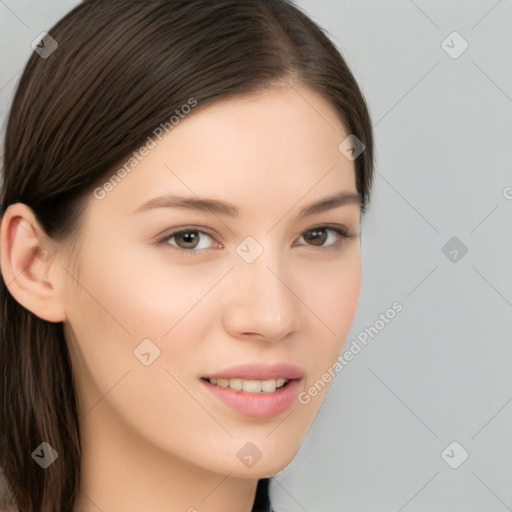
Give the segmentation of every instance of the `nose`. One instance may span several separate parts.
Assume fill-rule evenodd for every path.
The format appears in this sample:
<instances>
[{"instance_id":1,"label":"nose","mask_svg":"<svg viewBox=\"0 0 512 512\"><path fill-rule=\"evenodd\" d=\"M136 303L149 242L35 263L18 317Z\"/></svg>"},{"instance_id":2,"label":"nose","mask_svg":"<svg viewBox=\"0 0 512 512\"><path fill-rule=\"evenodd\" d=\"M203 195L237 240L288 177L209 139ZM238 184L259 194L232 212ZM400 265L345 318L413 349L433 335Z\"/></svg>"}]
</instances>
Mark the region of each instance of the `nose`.
<instances>
[{"instance_id":1,"label":"nose","mask_svg":"<svg viewBox=\"0 0 512 512\"><path fill-rule=\"evenodd\" d=\"M291 333L301 328L302 324L300 313L300 300L294 292L291 280L291 272L283 270L284 266L279 263L278 258L270 256L270 251L266 250L252 263L247 263L241 259L237 260L235 267L230 274L230 290L224 304L222 319L224 329L233 337L242 339L259 338L271 341L277 341L283 339Z\"/></svg>"}]
</instances>

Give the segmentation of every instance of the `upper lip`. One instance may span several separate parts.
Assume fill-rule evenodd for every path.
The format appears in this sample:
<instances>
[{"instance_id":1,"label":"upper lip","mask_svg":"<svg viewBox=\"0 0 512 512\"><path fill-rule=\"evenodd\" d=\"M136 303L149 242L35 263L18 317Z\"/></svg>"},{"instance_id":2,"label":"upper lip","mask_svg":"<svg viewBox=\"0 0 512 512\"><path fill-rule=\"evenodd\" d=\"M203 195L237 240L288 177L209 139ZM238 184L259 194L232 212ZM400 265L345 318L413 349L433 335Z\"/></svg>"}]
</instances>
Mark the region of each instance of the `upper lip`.
<instances>
[{"instance_id":1,"label":"upper lip","mask_svg":"<svg viewBox=\"0 0 512 512\"><path fill-rule=\"evenodd\" d=\"M230 367L205 376L204 378L213 378L217 379L222 378L239 378L249 380L265 380L283 378L290 380L302 379L305 373L299 365L291 362L279 362L271 364L243 364Z\"/></svg>"}]
</instances>

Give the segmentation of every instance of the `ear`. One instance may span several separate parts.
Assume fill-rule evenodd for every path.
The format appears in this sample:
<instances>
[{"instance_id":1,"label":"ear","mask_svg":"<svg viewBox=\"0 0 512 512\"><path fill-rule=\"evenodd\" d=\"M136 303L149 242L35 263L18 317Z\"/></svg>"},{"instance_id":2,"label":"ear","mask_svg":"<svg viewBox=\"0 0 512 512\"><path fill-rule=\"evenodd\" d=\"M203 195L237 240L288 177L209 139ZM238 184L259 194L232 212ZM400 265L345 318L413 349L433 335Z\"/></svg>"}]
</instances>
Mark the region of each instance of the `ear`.
<instances>
[{"instance_id":1,"label":"ear","mask_svg":"<svg viewBox=\"0 0 512 512\"><path fill-rule=\"evenodd\" d=\"M39 224L32 210L26 205L22 203L17 203L9 206L1 219L0 240L0 265L3 278L9 291L16 301L40 318L52 322L60 322L66 320L66 314L59 296L57 284L58 267L56 255L59 249L58 245L49 238Z\"/></svg>"}]
</instances>

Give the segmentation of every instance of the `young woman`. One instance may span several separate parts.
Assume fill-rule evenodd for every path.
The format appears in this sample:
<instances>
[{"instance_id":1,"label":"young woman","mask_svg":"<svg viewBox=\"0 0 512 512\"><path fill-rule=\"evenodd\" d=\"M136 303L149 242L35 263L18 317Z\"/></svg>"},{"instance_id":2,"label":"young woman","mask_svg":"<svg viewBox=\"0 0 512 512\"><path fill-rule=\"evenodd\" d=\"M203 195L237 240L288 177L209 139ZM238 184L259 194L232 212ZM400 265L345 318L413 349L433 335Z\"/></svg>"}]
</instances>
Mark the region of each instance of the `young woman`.
<instances>
[{"instance_id":1,"label":"young woman","mask_svg":"<svg viewBox=\"0 0 512 512\"><path fill-rule=\"evenodd\" d=\"M318 26L288 0L115 0L85 0L55 25L36 48L23 73L10 110L4 144L1 237L1 387L0 466L13 494L13 509L25 512L268 511L267 480L290 464L319 409L356 312L361 282L359 226L369 199L373 176L373 137L368 110L357 83L337 50Z\"/></svg>"}]
</instances>

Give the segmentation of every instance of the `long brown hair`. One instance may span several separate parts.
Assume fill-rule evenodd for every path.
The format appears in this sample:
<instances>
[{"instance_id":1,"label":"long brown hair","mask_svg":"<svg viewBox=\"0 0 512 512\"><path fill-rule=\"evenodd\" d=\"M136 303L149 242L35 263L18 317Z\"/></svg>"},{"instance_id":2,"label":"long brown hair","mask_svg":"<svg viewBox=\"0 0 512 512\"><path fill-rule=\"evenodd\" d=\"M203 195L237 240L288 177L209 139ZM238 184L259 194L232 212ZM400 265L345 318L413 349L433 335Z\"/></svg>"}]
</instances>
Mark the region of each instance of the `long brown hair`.
<instances>
[{"instance_id":1,"label":"long brown hair","mask_svg":"<svg viewBox=\"0 0 512 512\"><path fill-rule=\"evenodd\" d=\"M365 150L355 161L357 191L361 194L363 212L369 199L373 176L373 136L369 113L361 91L347 65L322 29L289 0L112 0L85 0L48 31L58 46L46 39L49 56L33 52L19 81L7 122L4 146L1 206L3 213L10 204L21 202L29 206L49 237L58 240L75 240L87 196L124 159L143 144L156 128L193 98L199 106L288 83L306 85L323 95L335 109L347 130L365 144ZM0 347L0 465L11 487L17 506L23 512L71 512L79 492L81 447L76 390L62 323L53 323L42 320L14 300L2 278L0 285L1 322ZM37 465L30 454L44 441L57 451L59 457L46 470Z\"/></svg>"}]
</instances>

